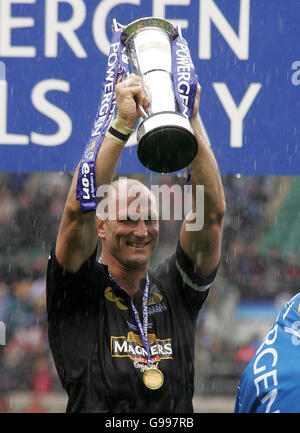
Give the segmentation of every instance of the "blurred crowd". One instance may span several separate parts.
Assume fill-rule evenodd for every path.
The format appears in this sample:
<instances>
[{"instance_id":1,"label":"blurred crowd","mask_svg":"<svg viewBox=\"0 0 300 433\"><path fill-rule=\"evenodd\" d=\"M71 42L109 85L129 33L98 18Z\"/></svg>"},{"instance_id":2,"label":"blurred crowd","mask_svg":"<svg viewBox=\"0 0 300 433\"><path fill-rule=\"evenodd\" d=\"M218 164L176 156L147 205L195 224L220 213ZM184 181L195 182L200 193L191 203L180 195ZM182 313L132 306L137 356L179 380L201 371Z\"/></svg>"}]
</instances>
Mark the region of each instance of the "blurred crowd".
<instances>
[{"instance_id":1,"label":"blurred crowd","mask_svg":"<svg viewBox=\"0 0 300 433\"><path fill-rule=\"evenodd\" d=\"M44 395L61 389L48 345L45 303L45 281L47 262L50 249L54 246L61 216L71 180L71 175L63 173L36 173L30 174L0 173L0 319L6 326L6 345L0 345L0 412L9 411L3 396L15 391L31 391L36 395ZM239 302L245 300L271 300L283 292L289 292L291 296L297 292L300 273L298 258L293 256L283 259L278 245L273 245L268 254L263 256L259 253L261 241L269 225L273 199L279 191L279 179L275 177L255 177L223 176L223 181L227 204L227 213L224 226L223 251L216 291L218 294L238 293ZM160 221L160 238L158 247L152 261L153 267L172 252L176 246L181 221ZM146 185L167 183L170 187L173 183L186 184L184 175L144 176L139 177ZM211 352L220 353L220 342L218 348L215 341L208 341L211 337L203 335L199 340L202 346L207 346ZM249 342L250 346L243 349L246 354L252 353L257 343ZM38 399L35 408L29 407L27 411L45 411L38 404ZM214 308L214 300L218 297L213 295L207 309ZM196 354L196 359L202 363L203 352Z\"/></svg>"},{"instance_id":2,"label":"blurred crowd","mask_svg":"<svg viewBox=\"0 0 300 433\"><path fill-rule=\"evenodd\" d=\"M266 254L261 254L261 247L272 224L277 219L273 215L278 213L279 209L273 206L274 199L277 199L280 193L280 178L274 177L244 177L224 176L223 180L228 209L225 221L223 244L223 256L222 265L223 275L230 285L235 285L239 291L240 297L244 300L272 300L284 292L291 297L299 291L300 269L299 256L292 253L283 256L280 249L280 245L272 244Z\"/></svg>"},{"instance_id":3,"label":"blurred crowd","mask_svg":"<svg viewBox=\"0 0 300 433\"><path fill-rule=\"evenodd\" d=\"M60 388L48 344L45 302L45 282L47 262L50 248L54 245L60 219L70 182L70 176L57 174L6 174L0 173L0 250L0 320L5 324L6 332L6 345L0 346L0 397L15 391L20 392L30 390L37 395L44 395ZM42 412L47 410L41 406L37 398L33 407L27 407L27 411ZM2 411L9 411L2 398Z\"/></svg>"}]
</instances>

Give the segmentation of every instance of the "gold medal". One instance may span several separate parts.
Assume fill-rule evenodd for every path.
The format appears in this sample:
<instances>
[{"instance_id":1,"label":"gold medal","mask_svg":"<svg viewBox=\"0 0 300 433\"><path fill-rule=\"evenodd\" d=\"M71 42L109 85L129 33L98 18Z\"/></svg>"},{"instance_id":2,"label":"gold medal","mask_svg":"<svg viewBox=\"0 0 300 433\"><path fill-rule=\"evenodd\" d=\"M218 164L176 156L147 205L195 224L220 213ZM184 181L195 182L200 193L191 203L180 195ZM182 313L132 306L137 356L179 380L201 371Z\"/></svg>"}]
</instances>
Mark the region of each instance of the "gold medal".
<instances>
[{"instance_id":1,"label":"gold medal","mask_svg":"<svg viewBox=\"0 0 300 433\"><path fill-rule=\"evenodd\" d=\"M159 389L163 384L164 382L164 377L162 372L156 366L152 365L147 367L147 368L143 373L143 381L146 387L153 390Z\"/></svg>"}]
</instances>

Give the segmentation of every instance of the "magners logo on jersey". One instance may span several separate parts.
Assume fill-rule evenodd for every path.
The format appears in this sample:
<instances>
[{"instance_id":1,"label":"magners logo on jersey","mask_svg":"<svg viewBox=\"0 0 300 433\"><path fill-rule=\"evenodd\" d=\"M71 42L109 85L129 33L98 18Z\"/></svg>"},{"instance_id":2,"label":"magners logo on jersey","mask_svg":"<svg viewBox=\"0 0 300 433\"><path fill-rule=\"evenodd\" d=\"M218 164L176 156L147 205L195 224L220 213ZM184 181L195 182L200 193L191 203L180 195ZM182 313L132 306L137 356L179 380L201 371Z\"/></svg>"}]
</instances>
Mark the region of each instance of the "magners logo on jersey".
<instances>
[{"instance_id":1,"label":"magners logo on jersey","mask_svg":"<svg viewBox=\"0 0 300 433\"><path fill-rule=\"evenodd\" d=\"M138 362L147 363L147 354L146 350L143 346L143 344L139 335L132 332L128 332L127 337L122 336L120 337L111 337L111 353L112 357L130 357L134 361ZM163 359L172 359L172 349L171 338L163 340L157 339L155 334L148 334L148 338L150 349L151 358L153 362L157 362Z\"/></svg>"}]
</instances>

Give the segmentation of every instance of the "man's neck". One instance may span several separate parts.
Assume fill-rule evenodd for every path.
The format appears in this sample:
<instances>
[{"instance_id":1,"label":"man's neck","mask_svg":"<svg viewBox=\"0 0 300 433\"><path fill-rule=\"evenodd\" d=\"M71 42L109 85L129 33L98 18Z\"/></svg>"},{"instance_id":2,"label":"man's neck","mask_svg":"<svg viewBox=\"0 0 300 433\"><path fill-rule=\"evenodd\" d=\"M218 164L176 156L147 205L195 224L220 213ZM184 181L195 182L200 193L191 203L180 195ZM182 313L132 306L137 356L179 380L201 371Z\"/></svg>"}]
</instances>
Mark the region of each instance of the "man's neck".
<instances>
[{"instance_id":1,"label":"man's neck","mask_svg":"<svg viewBox=\"0 0 300 433\"><path fill-rule=\"evenodd\" d=\"M108 270L110 274L116 281L123 290L132 298L139 290L141 281L146 278L147 273L148 269L148 265L142 266L141 268L135 269L128 268L122 265L114 259L108 259L107 257L103 257L103 263L108 266Z\"/></svg>"}]
</instances>

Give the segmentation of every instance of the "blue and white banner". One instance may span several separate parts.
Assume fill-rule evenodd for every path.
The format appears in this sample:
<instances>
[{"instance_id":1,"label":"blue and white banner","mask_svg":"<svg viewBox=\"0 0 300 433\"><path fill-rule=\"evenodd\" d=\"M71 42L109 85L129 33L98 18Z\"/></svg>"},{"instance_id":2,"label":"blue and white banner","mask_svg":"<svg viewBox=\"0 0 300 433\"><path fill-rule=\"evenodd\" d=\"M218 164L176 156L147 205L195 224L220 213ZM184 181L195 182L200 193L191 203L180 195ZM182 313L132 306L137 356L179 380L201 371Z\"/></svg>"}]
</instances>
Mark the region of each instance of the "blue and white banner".
<instances>
[{"instance_id":1,"label":"blue and white banner","mask_svg":"<svg viewBox=\"0 0 300 433\"><path fill-rule=\"evenodd\" d=\"M158 16L179 24L189 47L195 70L202 88L200 110L201 118L222 174L275 175L300 175L300 0L157 0L0 0L0 171L73 171L82 156L91 131L101 94L112 32L111 25L113 18L125 25L144 16ZM135 139L124 150L118 168L119 173L150 173L137 159Z\"/></svg>"}]
</instances>

